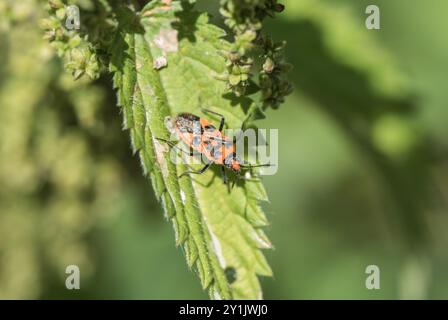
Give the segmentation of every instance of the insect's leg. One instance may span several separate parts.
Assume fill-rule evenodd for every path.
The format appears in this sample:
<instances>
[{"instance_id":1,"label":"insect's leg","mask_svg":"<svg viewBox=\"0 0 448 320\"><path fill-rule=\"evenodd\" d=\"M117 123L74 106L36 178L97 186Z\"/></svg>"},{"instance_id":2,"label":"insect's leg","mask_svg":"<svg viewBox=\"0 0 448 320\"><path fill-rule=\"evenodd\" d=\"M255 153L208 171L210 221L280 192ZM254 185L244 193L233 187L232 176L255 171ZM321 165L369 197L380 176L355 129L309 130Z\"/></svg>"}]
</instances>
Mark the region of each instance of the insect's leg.
<instances>
[{"instance_id":1,"label":"insect's leg","mask_svg":"<svg viewBox=\"0 0 448 320\"><path fill-rule=\"evenodd\" d=\"M200 109L205 113L213 114L220 117L221 118L219 128L219 132L222 132L223 128L224 128L225 120L224 116L221 114L211 110L203 108Z\"/></svg>"},{"instance_id":2,"label":"insect's leg","mask_svg":"<svg viewBox=\"0 0 448 320\"><path fill-rule=\"evenodd\" d=\"M234 179L232 184L230 188L231 191L234 187L236 183L236 179Z\"/></svg>"},{"instance_id":3,"label":"insect's leg","mask_svg":"<svg viewBox=\"0 0 448 320\"><path fill-rule=\"evenodd\" d=\"M184 176L184 175L191 174L201 174L205 172L211 165L214 162L208 162L203 168L197 171L186 171L181 174L178 178L180 178Z\"/></svg>"},{"instance_id":4,"label":"insect's leg","mask_svg":"<svg viewBox=\"0 0 448 320\"><path fill-rule=\"evenodd\" d=\"M227 174L225 170L225 167L223 166L221 166L221 170L223 182L224 184L228 184L228 179Z\"/></svg>"},{"instance_id":5,"label":"insect's leg","mask_svg":"<svg viewBox=\"0 0 448 320\"><path fill-rule=\"evenodd\" d=\"M228 178L226 170L224 166L221 166L221 170L223 182L223 183L228 186L227 187L229 194L231 191L231 190L230 186L228 182Z\"/></svg>"}]
</instances>

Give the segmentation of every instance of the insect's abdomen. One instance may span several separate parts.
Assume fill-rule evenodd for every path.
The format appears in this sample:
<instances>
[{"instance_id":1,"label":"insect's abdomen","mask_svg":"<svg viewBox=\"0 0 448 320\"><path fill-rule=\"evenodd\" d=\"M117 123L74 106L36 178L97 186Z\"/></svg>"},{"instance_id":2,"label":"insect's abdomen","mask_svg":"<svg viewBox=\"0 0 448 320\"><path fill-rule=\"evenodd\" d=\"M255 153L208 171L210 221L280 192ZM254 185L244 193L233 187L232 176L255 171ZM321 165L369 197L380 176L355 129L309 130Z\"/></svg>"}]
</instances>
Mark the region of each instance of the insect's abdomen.
<instances>
[{"instance_id":1,"label":"insect's abdomen","mask_svg":"<svg viewBox=\"0 0 448 320\"><path fill-rule=\"evenodd\" d=\"M219 141L215 140L203 139L203 142L201 146L201 150L197 150L203 154L211 161L217 164L221 165L225 164L226 160L229 156L231 157L234 153L234 149L233 145L229 146L223 145L220 139ZM227 137L222 136L223 139Z\"/></svg>"}]
</instances>

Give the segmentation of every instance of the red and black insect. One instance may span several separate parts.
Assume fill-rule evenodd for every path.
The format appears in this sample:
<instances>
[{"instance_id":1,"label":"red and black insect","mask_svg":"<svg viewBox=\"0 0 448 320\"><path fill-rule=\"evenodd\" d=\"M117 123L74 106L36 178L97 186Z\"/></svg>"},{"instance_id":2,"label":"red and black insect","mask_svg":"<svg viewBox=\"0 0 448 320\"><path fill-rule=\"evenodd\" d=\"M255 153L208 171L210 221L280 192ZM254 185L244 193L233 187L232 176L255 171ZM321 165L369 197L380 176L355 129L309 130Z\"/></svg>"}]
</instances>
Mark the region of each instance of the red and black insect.
<instances>
[{"instance_id":1,"label":"red and black insect","mask_svg":"<svg viewBox=\"0 0 448 320\"><path fill-rule=\"evenodd\" d=\"M208 109L202 109L203 113L208 113L220 117L220 123L218 129L209 122L208 120L189 113L181 113L176 116L172 122L172 129L176 134L180 140L184 142L190 149L189 155L193 156L195 151L203 156L206 160L206 164L202 169L195 171L187 171L181 174L179 178L188 174L203 174L213 163L221 166L224 183L228 183L225 168L229 169L240 177L243 169L248 169L256 167L269 166L271 164L254 165L241 161L236 154L235 148L236 138L230 138L224 135L222 131L225 123L225 119L223 115ZM158 139L168 143L173 146L174 142L163 139Z\"/></svg>"}]
</instances>

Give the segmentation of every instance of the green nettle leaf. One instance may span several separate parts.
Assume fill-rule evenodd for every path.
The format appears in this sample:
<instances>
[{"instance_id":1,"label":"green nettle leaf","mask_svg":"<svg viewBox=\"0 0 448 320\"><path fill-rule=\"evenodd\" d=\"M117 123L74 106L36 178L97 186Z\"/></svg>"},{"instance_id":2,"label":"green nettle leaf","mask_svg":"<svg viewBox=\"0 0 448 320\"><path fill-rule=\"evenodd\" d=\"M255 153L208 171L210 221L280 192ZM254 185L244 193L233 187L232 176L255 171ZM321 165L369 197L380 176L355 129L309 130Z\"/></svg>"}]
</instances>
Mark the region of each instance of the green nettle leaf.
<instances>
[{"instance_id":1,"label":"green nettle leaf","mask_svg":"<svg viewBox=\"0 0 448 320\"><path fill-rule=\"evenodd\" d=\"M239 128L247 117L239 101L225 98L226 82L218 79L226 70L225 59L221 52L229 49L229 43L222 39L224 31L208 22L208 16L182 7L179 2L174 1L169 5L153 1L141 11L139 24L129 11L119 15L120 27L112 51L111 69L114 73L114 83L118 91L119 103L123 112L125 128L130 130L133 149L139 155L145 175L149 176L157 197L161 200L167 218L173 223L177 244L183 247L188 265L197 271L203 287L208 289L211 297L219 299L261 299L262 293L257 275L271 276L272 272L260 249L271 248L271 244L261 229L268 223L259 203L268 199L260 181L239 181L230 193L220 178L218 168L210 170L201 175L177 177L189 168L184 164L176 164L171 161L169 146L155 138L169 139L170 135L164 123L166 117L182 112L189 112L202 117L201 107L206 107L224 114L228 128Z\"/></svg>"}]
</instances>

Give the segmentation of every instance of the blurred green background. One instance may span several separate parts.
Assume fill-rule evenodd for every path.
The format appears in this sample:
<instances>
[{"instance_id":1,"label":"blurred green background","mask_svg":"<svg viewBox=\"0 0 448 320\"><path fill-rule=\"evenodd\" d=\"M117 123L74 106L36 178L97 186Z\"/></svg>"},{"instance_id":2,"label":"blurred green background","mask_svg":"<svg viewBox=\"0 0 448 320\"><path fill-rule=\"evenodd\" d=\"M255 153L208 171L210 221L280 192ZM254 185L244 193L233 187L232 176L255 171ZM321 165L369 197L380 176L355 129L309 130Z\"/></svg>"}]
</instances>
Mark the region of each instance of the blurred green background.
<instances>
[{"instance_id":1,"label":"blurred green background","mask_svg":"<svg viewBox=\"0 0 448 320\"><path fill-rule=\"evenodd\" d=\"M443 0L337 0L285 0L286 11L266 24L266 30L277 40L288 40L287 59L295 65L290 77L296 87L294 93L278 111L268 111L267 119L259 122L259 128L279 128L279 172L264 179L271 203L264 206L272 223L267 232L276 248L266 253L275 277L262 279L266 299L354 299L448 298L448 91L446 85L448 62L447 20L448 2ZM45 42L37 25L44 13L38 0L11 1L0 0L0 298L53 298L196 299L207 298L194 274L188 270L180 249L175 247L172 227L165 221L148 182L142 177L138 159L132 156L127 132L121 131L121 121L110 79L107 75L93 83L71 80ZM81 270L81 291L65 290L65 266L77 264ZM381 11L381 30L367 30L364 25L367 4L377 4ZM381 290L367 290L365 268L371 264L380 266ZM216 16L216 9L202 1Z\"/></svg>"}]
</instances>

